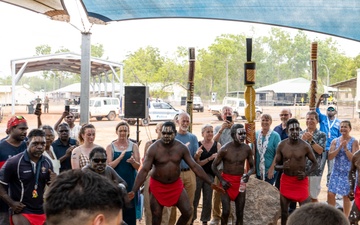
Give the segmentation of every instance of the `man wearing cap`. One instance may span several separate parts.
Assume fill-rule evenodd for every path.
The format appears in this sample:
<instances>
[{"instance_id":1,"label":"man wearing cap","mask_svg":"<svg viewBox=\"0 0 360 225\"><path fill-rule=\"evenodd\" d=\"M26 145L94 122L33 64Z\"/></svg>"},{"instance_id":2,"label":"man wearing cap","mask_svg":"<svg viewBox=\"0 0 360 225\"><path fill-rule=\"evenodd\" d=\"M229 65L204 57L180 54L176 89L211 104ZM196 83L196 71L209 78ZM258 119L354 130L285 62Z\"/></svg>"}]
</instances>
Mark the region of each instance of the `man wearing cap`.
<instances>
[{"instance_id":1,"label":"man wearing cap","mask_svg":"<svg viewBox=\"0 0 360 225\"><path fill-rule=\"evenodd\" d=\"M326 115L321 113L319 107L321 102L325 99L324 95L320 95L322 96L318 99L316 106L316 111L319 116L320 130L326 134L327 141L326 139L326 145L325 150L322 156L322 159L320 167L321 171L323 171L327 160L328 168L327 180L326 187L328 184L333 165L333 160L329 160L328 158L328 154L332 140L336 138L341 136L340 129L340 123L341 121L337 118L336 117L336 112L337 114L336 107L333 105L329 105L327 108Z\"/></svg>"},{"instance_id":2,"label":"man wearing cap","mask_svg":"<svg viewBox=\"0 0 360 225\"><path fill-rule=\"evenodd\" d=\"M7 127L6 131L9 136L3 140L0 144L0 170L4 164L7 160L9 158L22 152L27 148L25 140L27 133L28 127L26 119L22 116L12 116L7 123ZM7 204L0 199L0 224L9 225L9 208Z\"/></svg>"},{"instance_id":3,"label":"man wearing cap","mask_svg":"<svg viewBox=\"0 0 360 225\"><path fill-rule=\"evenodd\" d=\"M45 215L43 209L43 200L45 188L45 185L50 183L50 181L57 175L51 171L53 171L53 167L50 159L43 155L46 143L45 132L40 129L34 129L29 132L27 143L27 150L20 153L8 159L0 171L0 197L9 205L11 213L10 219L11 224L18 225L30 224L33 225L43 225L45 222ZM8 187L9 193L7 190Z\"/></svg>"}]
</instances>

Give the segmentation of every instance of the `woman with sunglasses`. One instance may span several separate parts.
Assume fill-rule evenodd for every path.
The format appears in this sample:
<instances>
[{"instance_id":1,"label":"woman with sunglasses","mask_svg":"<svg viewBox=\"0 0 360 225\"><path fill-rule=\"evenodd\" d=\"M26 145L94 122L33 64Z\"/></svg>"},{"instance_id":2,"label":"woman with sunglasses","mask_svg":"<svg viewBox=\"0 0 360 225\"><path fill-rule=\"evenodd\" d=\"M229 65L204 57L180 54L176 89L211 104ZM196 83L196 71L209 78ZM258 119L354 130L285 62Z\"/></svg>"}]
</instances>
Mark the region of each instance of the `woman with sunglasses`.
<instances>
[{"instance_id":1,"label":"woman with sunglasses","mask_svg":"<svg viewBox=\"0 0 360 225\"><path fill-rule=\"evenodd\" d=\"M79 146L75 148L72 152L71 159L71 163L72 169L80 169L89 164L89 155L91 151L93 148L99 146L95 144L94 145L95 135L96 131L94 126L91 124L84 124L81 128L78 137L80 144Z\"/></svg>"},{"instance_id":2,"label":"woman with sunglasses","mask_svg":"<svg viewBox=\"0 0 360 225\"><path fill-rule=\"evenodd\" d=\"M140 166L140 155L139 151L138 146L129 139L130 131L128 123L124 121L122 121L116 125L116 133L119 137L114 141L108 145L106 149L108 164L110 166L125 180L128 185L127 191L130 192L134 184L135 178L138 170ZM130 208L125 208L123 211L124 221L129 225L136 225L136 207L140 207L137 196L131 202L133 206Z\"/></svg>"},{"instance_id":3,"label":"woman with sunglasses","mask_svg":"<svg viewBox=\"0 0 360 225\"><path fill-rule=\"evenodd\" d=\"M351 202L348 196L350 189L349 178L348 178L351 165L351 161L354 153L359 149L359 143L354 137L350 136L351 124L349 120L345 120L340 123L340 127L341 137L334 139L331 143L328 158L330 160L334 159L334 165L330 177L328 188L328 204L335 206L335 195L337 194L343 196L343 211L346 217L350 216L349 215L351 206Z\"/></svg>"},{"instance_id":4,"label":"woman with sunglasses","mask_svg":"<svg viewBox=\"0 0 360 225\"><path fill-rule=\"evenodd\" d=\"M106 164L107 158L106 150L102 147L97 147L93 148L89 155L89 157L90 163L81 169L84 171L89 171L94 172L106 177L117 184L122 184L121 187L126 188L127 186L126 182L118 175L114 169Z\"/></svg>"}]
</instances>

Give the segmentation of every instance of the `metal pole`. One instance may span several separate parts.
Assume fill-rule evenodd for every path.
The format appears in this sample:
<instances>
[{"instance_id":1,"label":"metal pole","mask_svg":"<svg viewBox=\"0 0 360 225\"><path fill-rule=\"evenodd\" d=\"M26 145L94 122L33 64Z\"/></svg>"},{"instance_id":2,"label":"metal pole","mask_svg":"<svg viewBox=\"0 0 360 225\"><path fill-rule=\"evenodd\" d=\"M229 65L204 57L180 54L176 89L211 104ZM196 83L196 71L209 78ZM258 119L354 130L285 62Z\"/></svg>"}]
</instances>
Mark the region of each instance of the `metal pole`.
<instances>
[{"instance_id":1,"label":"metal pole","mask_svg":"<svg viewBox=\"0 0 360 225\"><path fill-rule=\"evenodd\" d=\"M82 50L81 59L81 83L80 104L80 123L81 125L85 124L89 122L89 105L90 87L91 65L91 56L90 58L91 48L90 42L91 33L87 32L83 32L82 35L82 45L81 52Z\"/></svg>"},{"instance_id":2,"label":"metal pole","mask_svg":"<svg viewBox=\"0 0 360 225\"><path fill-rule=\"evenodd\" d=\"M327 65L323 64L324 68L325 67L327 71L327 87L329 87L330 82L329 84L330 79L329 81L330 77L329 68L328 69ZM328 90L327 91L328 93Z\"/></svg>"}]
</instances>

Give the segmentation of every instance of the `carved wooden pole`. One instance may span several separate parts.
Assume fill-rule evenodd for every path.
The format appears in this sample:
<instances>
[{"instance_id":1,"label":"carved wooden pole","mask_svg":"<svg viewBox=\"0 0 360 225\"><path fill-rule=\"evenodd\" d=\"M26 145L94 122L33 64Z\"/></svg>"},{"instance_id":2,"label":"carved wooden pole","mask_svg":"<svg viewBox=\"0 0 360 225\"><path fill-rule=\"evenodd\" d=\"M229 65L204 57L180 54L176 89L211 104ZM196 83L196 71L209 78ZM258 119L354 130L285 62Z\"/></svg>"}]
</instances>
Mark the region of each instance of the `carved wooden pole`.
<instances>
[{"instance_id":1,"label":"carved wooden pole","mask_svg":"<svg viewBox=\"0 0 360 225\"><path fill-rule=\"evenodd\" d=\"M195 63L195 48L189 48L189 66L188 79L187 98L187 112L190 116L190 121L189 132L192 132L193 116L193 105L194 87L194 81Z\"/></svg>"},{"instance_id":2,"label":"carved wooden pole","mask_svg":"<svg viewBox=\"0 0 360 225\"><path fill-rule=\"evenodd\" d=\"M244 67L244 83L246 87L245 92L245 99L246 103L245 112L245 116L247 120L247 123L245 123L246 135L246 142L249 143L254 143L255 141L255 124L254 120L256 119L255 104L256 96L255 91L253 87L254 84L255 86L256 64L256 63L251 61L252 49L252 41L251 37L246 39L247 55L247 62L245 62Z\"/></svg>"},{"instance_id":3,"label":"carved wooden pole","mask_svg":"<svg viewBox=\"0 0 360 225\"><path fill-rule=\"evenodd\" d=\"M317 85L317 52L318 44L317 42L313 42L311 45L311 64L312 74L312 78L310 86L310 95L309 110L311 111L315 111L316 103Z\"/></svg>"}]
</instances>

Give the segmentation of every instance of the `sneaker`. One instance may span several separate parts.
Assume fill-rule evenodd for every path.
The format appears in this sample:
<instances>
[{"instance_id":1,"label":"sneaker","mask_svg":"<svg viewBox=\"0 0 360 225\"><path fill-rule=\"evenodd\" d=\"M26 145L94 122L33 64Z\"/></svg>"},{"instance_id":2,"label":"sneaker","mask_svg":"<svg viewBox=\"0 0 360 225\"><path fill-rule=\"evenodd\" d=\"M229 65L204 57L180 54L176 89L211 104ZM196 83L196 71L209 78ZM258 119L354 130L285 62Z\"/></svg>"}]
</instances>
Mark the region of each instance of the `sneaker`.
<instances>
[{"instance_id":1,"label":"sneaker","mask_svg":"<svg viewBox=\"0 0 360 225\"><path fill-rule=\"evenodd\" d=\"M210 221L210 225L219 225L220 223L220 219L216 218L214 218Z\"/></svg>"}]
</instances>

